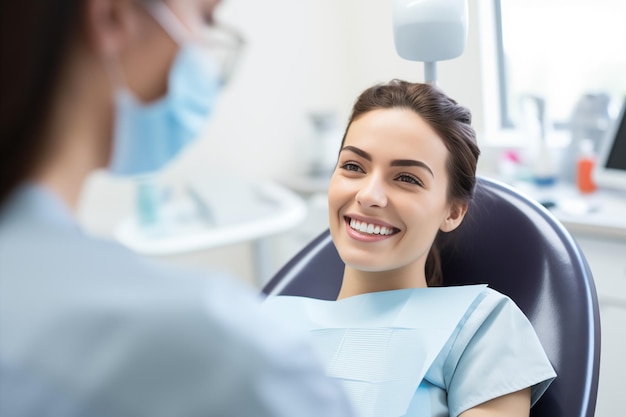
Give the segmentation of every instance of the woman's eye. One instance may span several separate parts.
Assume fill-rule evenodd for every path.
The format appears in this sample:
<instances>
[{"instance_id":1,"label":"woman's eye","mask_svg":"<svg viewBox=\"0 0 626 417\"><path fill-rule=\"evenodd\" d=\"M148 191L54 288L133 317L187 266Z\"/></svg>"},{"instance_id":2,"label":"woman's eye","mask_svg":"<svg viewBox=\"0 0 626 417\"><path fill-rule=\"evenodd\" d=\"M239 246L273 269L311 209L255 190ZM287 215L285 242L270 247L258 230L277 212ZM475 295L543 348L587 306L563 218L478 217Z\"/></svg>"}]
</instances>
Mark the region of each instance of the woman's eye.
<instances>
[{"instance_id":1,"label":"woman's eye","mask_svg":"<svg viewBox=\"0 0 626 417\"><path fill-rule=\"evenodd\" d=\"M347 162L349 163L345 163L340 167L343 169L348 171L359 172L363 172L362 168L358 165L353 163Z\"/></svg>"},{"instance_id":2,"label":"woman's eye","mask_svg":"<svg viewBox=\"0 0 626 417\"><path fill-rule=\"evenodd\" d=\"M397 177L399 181L420 186L423 186L423 183L417 178L412 175L406 174L402 174Z\"/></svg>"}]
</instances>

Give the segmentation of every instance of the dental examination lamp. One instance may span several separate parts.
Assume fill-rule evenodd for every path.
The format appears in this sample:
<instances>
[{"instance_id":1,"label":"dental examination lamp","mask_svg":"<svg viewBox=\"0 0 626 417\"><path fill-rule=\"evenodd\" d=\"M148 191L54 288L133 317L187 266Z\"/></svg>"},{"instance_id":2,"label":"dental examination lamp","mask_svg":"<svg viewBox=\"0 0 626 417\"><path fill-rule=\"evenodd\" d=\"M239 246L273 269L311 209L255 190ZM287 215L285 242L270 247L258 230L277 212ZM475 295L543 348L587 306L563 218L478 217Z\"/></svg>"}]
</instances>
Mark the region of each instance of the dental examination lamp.
<instances>
[{"instance_id":1,"label":"dental examination lamp","mask_svg":"<svg viewBox=\"0 0 626 417\"><path fill-rule=\"evenodd\" d=\"M425 83L437 84L436 62L456 58L462 54L466 45L468 13L467 8L467 0L394 0L393 7L393 29L395 49L400 57L408 60L424 62Z\"/></svg>"}]
</instances>

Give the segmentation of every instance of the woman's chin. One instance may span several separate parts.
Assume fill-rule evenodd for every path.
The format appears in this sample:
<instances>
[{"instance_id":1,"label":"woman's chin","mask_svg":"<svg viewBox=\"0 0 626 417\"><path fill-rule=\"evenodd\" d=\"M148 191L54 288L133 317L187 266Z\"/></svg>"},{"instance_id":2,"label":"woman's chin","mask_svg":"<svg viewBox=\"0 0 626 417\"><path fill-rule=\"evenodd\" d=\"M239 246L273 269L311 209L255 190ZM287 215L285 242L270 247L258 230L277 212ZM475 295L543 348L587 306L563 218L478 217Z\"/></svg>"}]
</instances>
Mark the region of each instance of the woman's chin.
<instances>
[{"instance_id":1,"label":"woman's chin","mask_svg":"<svg viewBox=\"0 0 626 417\"><path fill-rule=\"evenodd\" d=\"M342 259L346 266L350 268L358 271L367 272L383 272L392 269L389 265L384 264L379 260L378 260L370 254L370 256L342 256Z\"/></svg>"}]
</instances>

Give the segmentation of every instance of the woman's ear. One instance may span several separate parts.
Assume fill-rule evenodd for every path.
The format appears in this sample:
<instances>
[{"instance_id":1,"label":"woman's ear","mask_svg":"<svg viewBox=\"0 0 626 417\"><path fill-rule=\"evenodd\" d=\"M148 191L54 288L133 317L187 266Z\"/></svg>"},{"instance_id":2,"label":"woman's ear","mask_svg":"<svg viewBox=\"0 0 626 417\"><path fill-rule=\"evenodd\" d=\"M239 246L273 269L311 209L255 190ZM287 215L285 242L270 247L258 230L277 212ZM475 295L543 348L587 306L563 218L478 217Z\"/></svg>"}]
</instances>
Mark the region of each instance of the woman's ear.
<instances>
[{"instance_id":1,"label":"woman's ear","mask_svg":"<svg viewBox=\"0 0 626 417\"><path fill-rule=\"evenodd\" d=\"M98 55L106 59L111 56L119 56L121 51L129 41L136 30L138 6L131 0L89 0L85 1L84 20L85 24L84 27L89 46Z\"/></svg>"},{"instance_id":2,"label":"woman's ear","mask_svg":"<svg viewBox=\"0 0 626 417\"><path fill-rule=\"evenodd\" d=\"M468 202L458 202L456 203L452 203L449 208L448 214L440 226L440 230L444 232L449 232L454 230L460 225L464 218L468 208Z\"/></svg>"}]
</instances>

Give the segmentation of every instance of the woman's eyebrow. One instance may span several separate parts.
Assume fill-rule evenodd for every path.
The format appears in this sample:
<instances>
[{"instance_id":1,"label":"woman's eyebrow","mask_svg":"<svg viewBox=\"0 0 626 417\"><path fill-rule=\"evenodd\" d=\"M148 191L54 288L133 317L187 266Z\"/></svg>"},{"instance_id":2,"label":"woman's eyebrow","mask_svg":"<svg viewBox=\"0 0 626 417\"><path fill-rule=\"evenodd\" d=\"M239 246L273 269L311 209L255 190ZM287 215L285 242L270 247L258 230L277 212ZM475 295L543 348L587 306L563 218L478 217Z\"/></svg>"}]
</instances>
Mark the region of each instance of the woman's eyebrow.
<instances>
[{"instance_id":1,"label":"woman's eyebrow","mask_svg":"<svg viewBox=\"0 0 626 417\"><path fill-rule=\"evenodd\" d=\"M430 167L425 163L423 161L403 159L404 160L395 160L390 163L390 166L403 167L409 167L413 166L422 168L428 171L434 179L434 174Z\"/></svg>"},{"instance_id":2,"label":"woman's eyebrow","mask_svg":"<svg viewBox=\"0 0 626 417\"><path fill-rule=\"evenodd\" d=\"M428 171L434 179L434 174L432 170L425 162L416 160L404 159L399 160L393 160L390 164L390 166L399 167L409 167L413 166L422 168ZM372 161L372 158L370 154L363 150L354 146L347 145L341 149L341 152L346 151L350 151L360 156L369 161Z\"/></svg>"},{"instance_id":3,"label":"woman's eyebrow","mask_svg":"<svg viewBox=\"0 0 626 417\"><path fill-rule=\"evenodd\" d=\"M372 158L370 154L359 148L353 146L347 145L349 146L344 146L341 150L342 152L348 150L346 151L351 151L369 161L372 161Z\"/></svg>"}]
</instances>

